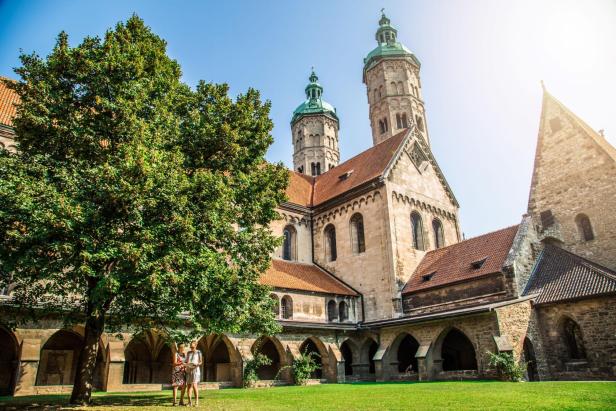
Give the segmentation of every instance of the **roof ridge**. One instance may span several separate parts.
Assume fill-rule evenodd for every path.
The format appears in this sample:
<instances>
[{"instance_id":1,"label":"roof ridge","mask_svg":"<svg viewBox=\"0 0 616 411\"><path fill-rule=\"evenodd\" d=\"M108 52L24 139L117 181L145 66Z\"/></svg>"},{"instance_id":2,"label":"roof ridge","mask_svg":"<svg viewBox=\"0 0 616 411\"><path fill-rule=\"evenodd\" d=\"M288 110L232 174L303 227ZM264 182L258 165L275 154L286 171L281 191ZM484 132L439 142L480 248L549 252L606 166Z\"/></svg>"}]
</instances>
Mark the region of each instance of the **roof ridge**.
<instances>
[{"instance_id":1,"label":"roof ridge","mask_svg":"<svg viewBox=\"0 0 616 411\"><path fill-rule=\"evenodd\" d=\"M499 232L511 229L515 227L519 227L520 224L516 224L503 228L495 230L482 234L472 237L468 238L458 242L439 248L433 250L429 250L426 254L427 255L434 252L441 251L441 252L451 248L452 247L465 243L469 241L478 239L482 237L494 234L498 232Z\"/></svg>"}]
</instances>

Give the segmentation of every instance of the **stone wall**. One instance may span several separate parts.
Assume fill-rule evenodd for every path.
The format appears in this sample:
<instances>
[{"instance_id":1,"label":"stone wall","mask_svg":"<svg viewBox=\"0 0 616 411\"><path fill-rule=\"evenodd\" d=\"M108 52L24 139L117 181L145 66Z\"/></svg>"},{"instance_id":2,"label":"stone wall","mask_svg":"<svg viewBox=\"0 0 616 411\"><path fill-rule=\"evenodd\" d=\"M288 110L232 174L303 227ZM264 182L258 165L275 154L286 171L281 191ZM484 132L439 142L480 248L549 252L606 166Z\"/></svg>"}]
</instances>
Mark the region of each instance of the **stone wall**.
<instances>
[{"instance_id":1,"label":"stone wall","mask_svg":"<svg viewBox=\"0 0 616 411\"><path fill-rule=\"evenodd\" d=\"M311 175L311 163L320 163L320 172L324 173L331 168L337 166L339 161L338 122L324 115L304 116L292 125L292 133L294 152L293 157L294 169L299 172L300 168L304 169L302 174Z\"/></svg>"},{"instance_id":2,"label":"stone wall","mask_svg":"<svg viewBox=\"0 0 616 411\"><path fill-rule=\"evenodd\" d=\"M538 323L546 353L547 361L550 377L559 380L582 379L616 379L616 311L613 307L616 303L616 296L607 296L562 303L537 306L537 313ZM582 341L586 354L584 359L574 359L570 357L565 340L563 325L565 318L571 318L580 328Z\"/></svg>"},{"instance_id":3,"label":"stone wall","mask_svg":"<svg viewBox=\"0 0 616 411\"><path fill-rule=\"evenodd\" d=\"M381 187L347 202L324 211L315 215L313 228L315 261L364 295L365 320L372 320L392 317L394 313L392 301L396 289L396 285L393 280L393 270L391 262L391 250L389 240L389 228L387 208L387 199L384 194L385 188ZM352 248L350 218L357 213L361 213L363 219L365 243L365 252L354 254ZM336 234L337 258L334 262L326 259L325 238L324 229L331 224L335 229Z\"/></svg>"},{"instance_id":4,"label":"stone wall","mask_svg":"<svg viewBox=\"0 0 616 411\"><path fill-rule=\"evenodd\" d=\"M349 318L344 322L351 322L355 323L361 319L361 306L358 298L349 296L339 296L326 294L305 292L300 292L293 290L281 290L277 289L271 293L276 296L279 302L285 296L291 297L293 304L293 312L292 321L307 322L325 323L329 322L327 308L329 302L334 300L338 311L341 302L347 304ZM339 322L338 317L333 322ZM280 319L280 310L278 316Z\"/></svg>"},{"instance_id":5,"label":"stone wall","mask_svg":"<svg viewBox=\"0 0 616 411\"><path fill-rule=\"evenodd\" d=\"M537 224L541 224L541 213L550 210L554 218L554 226L559 227L559 236L564 242L565 247L575 253L612 269L616 269L616 214L613 210L616 206L616 150L611 146L612 156L607 152L611 150L608 142L593 131L586 129L552 97L547 94L544 97L543 110L536 153L534 173L530 191L529 210ZM594 234L594 239L585 242L574 218L581 213L588 215Z\"/></svg>"},{"instance_id":6,"label":"stone wall","mask_svg":"<svg viewBox=\"0 0 616 411\"><path fill-rule=\"evenodd\" d=\"M290 226L294 228L296 232L296 238L293 252L294 260L303 263L312 263L312 244L310 222L310 215L286 208L282 208L278 210L281 219L274 221L269 225L274 235L282 237L285 227ZM283 248L281 244L275 251L273 257L281 260L283 256Z\"/></svg>"}]
</instances>

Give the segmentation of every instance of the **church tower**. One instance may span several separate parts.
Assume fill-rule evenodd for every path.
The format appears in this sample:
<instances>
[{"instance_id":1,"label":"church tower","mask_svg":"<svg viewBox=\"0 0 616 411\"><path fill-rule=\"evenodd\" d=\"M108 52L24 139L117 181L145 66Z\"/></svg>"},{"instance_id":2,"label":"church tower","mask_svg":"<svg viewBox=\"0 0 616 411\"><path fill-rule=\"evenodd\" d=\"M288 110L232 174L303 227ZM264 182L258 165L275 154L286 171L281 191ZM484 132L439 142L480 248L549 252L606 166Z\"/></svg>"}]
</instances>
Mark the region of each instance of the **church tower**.
<instances>
[{"instance_id":1,"label":"church tower","mask_svg":"<svg viewBox=\"0 0 616 411\"><path fill-rule=\"evenodd\" d=\"M340 157L339 152L339 143L338 139L339 121L334 107L322 99L323 88L318 82L318 78L313 69L309 79L309 84L305 87L306 100L295 109L291 122L292 138L294 150L293 158L294 168L297 172L313 176L319 175L338 165Z\"/></svg>"},{"instance_id":2,"label":"church tower","mask_svg":"<svg viewBox=\"0 0 616 411\"><path fill-rule=\"evenodd\" d=\"M402 44L397 41L397 30L390 25L390 20L383 12L376 35L377 47L370 52L364 60L363 81L366 85L369 105L369 114L372 130L373 144L377 144L389 138L414 124L415 124L428 145L429 141L426 125L424 105L421 95L421 84L419 75L420 67L420 62L412 52Z\"/></svg>"}]
</instances>

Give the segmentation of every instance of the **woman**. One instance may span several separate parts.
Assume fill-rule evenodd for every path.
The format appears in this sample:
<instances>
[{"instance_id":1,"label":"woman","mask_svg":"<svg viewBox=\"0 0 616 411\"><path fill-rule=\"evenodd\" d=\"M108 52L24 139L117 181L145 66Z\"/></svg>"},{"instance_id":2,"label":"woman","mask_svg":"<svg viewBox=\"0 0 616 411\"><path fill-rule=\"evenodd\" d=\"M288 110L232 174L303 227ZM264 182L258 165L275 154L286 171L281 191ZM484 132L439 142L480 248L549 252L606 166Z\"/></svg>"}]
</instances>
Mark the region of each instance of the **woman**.
<instances>
[{"instance_id":1,"label":"woman","mask_svg":"<svg viewBox=\"0 0 616 411\"><path fill-rule=\"evenodd\" d=\"M186 389L186 360L185 347L184 343L180 343L174 357L173 367L172 372L173 402L173 406L177 405L177 394L178 388L181 390L180 405L184 405L184 397Z\"/></svg>"},{"instance_id":2,"label":"woman","mask_svg":"<svg viewBox=\"0 0 616 411\"><path fill-rule=\"evenodd\" d=\"M187 372L186 379L189 405L192 406L191 389L194 390L195 402L195 406L199 406L199 399L198 386L201 376L201 365L203 364L203 360L201 351L197 349L197 342L193 340L190 344L190 350L187 354L186 358L187 368Z\"/></svg>"}]
</instances>

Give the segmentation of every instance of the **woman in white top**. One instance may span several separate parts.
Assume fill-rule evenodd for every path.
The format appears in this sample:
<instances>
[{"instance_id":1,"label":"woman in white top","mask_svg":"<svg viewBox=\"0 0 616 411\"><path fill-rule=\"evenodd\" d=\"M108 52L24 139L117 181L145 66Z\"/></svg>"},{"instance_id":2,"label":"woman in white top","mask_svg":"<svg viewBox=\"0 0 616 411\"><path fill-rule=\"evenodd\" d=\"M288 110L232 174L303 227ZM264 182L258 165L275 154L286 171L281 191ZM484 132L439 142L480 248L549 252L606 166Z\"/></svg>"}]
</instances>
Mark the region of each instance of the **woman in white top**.
<instances>
[{"instance_id":1,"label":"woman in white top","mask_svg":"<svg viewBox=\"0 0 616 411\"><path fill-rule=\"evenodd\" d=\"M186 378L187 390L189 405L192 405L191 390L194 390L195 401L195 405L199 406L199 398L198 385L201 379L201 366L203 363L203 357L201 351L197 349L197 342L193 340L190 344L190 350L186 355L186 361L187 365L186 372Z\"/></svg>"}]
</instances>

